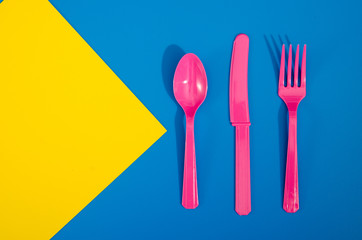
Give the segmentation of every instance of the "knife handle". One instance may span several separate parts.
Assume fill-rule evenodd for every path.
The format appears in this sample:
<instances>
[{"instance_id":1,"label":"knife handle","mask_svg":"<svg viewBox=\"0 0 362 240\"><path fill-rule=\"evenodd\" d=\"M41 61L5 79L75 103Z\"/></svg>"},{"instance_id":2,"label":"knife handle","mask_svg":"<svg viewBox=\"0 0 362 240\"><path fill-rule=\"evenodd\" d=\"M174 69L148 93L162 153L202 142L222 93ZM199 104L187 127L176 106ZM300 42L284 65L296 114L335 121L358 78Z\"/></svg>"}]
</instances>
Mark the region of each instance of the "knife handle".
<instances>
[{"instance_id":1,"label":"knife handle","mask_svg":"<svg viewBox=\"0 0 362 240\"><path fill-rule=\"evenodd\" d=\"M235 135L236 139L236 143L235 150L236 148L235 167L235 211L240 215L248 215L251 210L251 201L250 178L250 150L249 133L249 129L250 123L243 124L236 124L234 125L236 129Z\"/></svg>"}]
</instances>

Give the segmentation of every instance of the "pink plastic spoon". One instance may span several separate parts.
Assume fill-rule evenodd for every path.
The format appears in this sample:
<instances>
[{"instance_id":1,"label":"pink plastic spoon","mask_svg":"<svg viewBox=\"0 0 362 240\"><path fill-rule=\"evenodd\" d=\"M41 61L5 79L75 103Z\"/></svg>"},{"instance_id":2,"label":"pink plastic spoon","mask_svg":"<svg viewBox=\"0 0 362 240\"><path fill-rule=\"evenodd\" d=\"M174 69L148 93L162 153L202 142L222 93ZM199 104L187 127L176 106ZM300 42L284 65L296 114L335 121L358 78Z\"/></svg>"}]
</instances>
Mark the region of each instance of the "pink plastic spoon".
<instances>
[{"instance_id":1,"label":"pink plastic spoon","mask_svg":"<svg viewBox=\"0 0 362 240\"><path fill-rule=\"evenodd\" d=\"M186 116L186 135L185 150L184 167L183 188L182 205L187 209L193 209L197 207L199 203L198 200L196 166L194 135L194 118L197 110L206 97L207 91L207 77L203 66L200 60L195 54L190 53L183 56L179 62L174 75L173 87L175 98L184 111Z\"/></svg>"}]
</instances>

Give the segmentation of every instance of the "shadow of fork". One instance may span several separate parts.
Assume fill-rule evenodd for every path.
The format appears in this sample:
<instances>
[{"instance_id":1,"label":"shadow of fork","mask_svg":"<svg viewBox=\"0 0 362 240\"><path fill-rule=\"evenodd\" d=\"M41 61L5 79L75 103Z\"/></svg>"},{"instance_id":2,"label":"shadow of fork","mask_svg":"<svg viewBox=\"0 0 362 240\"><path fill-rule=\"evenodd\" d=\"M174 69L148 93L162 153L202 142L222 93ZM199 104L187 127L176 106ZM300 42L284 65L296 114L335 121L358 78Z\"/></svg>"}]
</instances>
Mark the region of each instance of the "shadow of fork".
<instances>
[{"instance_id":1,"label":"shadow of fork","mask_svg":"<svg viewBox=\"0 0 362 240\"><path fill-rule=\"evenodd\" d=\"M283 203L284 193L284 184L285 179L286 159L287 154L288 134L288 120L287 122L288 117L287 113L288 113L286 106L280 98L281 103L278 112L278 119L279 141L279 147L280 169L280 182L281 204ZM279 45L272 35L269 39L265 34L264 37L270 55L274 70L276 76L274 76L277 89L278 89L279 75L280 68L281 50L283 42L281 36L279 35L280 44ZM287 44L290 44L289 38L287 38ZM278 95L278 93L275 94Z\"/></svg>"}]
</instances>

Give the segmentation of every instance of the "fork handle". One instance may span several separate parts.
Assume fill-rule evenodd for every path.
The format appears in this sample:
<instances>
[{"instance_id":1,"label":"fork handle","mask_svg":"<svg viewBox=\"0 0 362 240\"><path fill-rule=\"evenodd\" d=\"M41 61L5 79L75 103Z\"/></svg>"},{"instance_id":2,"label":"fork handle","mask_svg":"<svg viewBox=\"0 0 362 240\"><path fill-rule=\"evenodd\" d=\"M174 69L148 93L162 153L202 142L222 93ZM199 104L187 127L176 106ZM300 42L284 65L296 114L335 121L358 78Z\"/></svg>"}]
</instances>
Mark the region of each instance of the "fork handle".
<instances>
[{"instance_id":1,"label":"fork handle","mask_svg":"<svg viewBox=\"0 0 362 240\"><path fill-rule=\"evenodd\" d=\"M283 208L286 212L291 213L296 212L299 208L299 204L298 181L298 175L297 152L297 111L289 111L289 128L288 147L286 169L285 182L284 195L284 199Z\"/></svg>"},{"instance_id":2,"label":"fork handle","mask_svg":"<svg viewBox=\"0 0 362 240\"><path fill-rule=\"evenodd\" d=\"M235 125L235 145L236 143L235 150L236 150L235 155L235 211L240 215L248 215L251 210L251 201L250 178L250 150L249 133L249 129L250 123L243 124L239 124Z\"/></svg>"}]
</instances>

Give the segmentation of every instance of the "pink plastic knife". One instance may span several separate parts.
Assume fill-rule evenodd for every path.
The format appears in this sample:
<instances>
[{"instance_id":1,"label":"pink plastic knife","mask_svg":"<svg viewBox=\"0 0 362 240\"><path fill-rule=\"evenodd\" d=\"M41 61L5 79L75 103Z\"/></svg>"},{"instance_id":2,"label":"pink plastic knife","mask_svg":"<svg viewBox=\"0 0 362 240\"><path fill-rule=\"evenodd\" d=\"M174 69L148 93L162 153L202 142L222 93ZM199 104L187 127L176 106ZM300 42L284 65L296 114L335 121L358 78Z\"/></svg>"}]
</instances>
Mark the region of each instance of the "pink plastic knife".
<instances>
[{"instance_id":1,"label":"pink plastic knife","mask_svg":"<svg viewBox=\"0 0 362 240\"><path fill-rule=\"evenodd\" d=\"M247 35L241 34L235 38L233 48L230 73L230 87L229 91L230 111L230 119L231 123L235 128L235 159L235 211L240 215L248 215L251 210L250 174L250 157L249 134L249 128L250 124L249 115L247 74L248 66L249 39Z\"/></svg>"}]
</instances>

